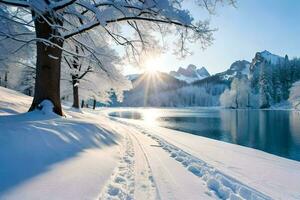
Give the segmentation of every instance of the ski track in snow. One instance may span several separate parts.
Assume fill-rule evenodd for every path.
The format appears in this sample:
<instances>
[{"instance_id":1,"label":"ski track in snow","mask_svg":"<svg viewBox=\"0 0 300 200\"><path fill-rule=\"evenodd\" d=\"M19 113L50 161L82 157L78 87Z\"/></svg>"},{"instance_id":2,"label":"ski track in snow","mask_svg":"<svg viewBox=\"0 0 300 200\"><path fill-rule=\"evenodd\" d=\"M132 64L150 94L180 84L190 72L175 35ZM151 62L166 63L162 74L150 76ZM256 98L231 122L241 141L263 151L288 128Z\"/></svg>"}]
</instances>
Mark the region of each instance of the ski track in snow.
<instances>
[{"instance_id":1,"label":"ski track in snow","mask_svg":"<svg viewBox=\"0 0 300 200\"><path fill-rule=\"evenodd\" d=\"M134 174L134 170L135 164L134 157L135 155L132 142L130 138L127 135L124 140L123 147L122 149L120 161L118 166L115 170L112 176L108 182L106 186L100 195L99 199L102 200L130 200L135 198L133 198L135 187Z\"/></svg>"},{"instance_id":2,"label":"ski track in snow","mask_svg":"<svg viewBox=\"0 0 300 200\"><path fill-rule=\"evenodd\" d=\"M119 164L106 186L100 195L99 200L120 200L143 199L152 200L159 199L155 184L153 178L151 170L147 158L143 149L141 145L137 139L133 134L127 134L124 139L124 143L122 145L124 150L121 152L121 156Z\"/></svg>"},{"instance_id":3,"label":"ski track in snow","mask_svg":"<svg viewBox=\"0 0 300 200\"><path fill-rule=\"evenodd\" d=\"M137 138L134 134L130 134L131 139L134 144L136 161L135 172L135 185L136 189L135 190L134 199L142 199L153 200L160 199L154 179L152 173L149 162L144 149L143 148L141 144Z\"/></svg>"},{"instance_id":4,"label":"ski track in snow","mask_svg":"<svg viewBox=\"0 0 300 200\"><path fill-rule=\"evenodd\" d=\"M205 182L207 187L211 194L213 196L217 199L242 200L270 200L273 199L265 195L258 191L247 186L235 179L221 172L212 166L200 159L194 156L171 144L166 141L158 136L152 134L144 128L138 125L130 123L111 117L109 119L137 128L140 132L156 141L169 155L177 161L181 163L183 167L184 167L193 174L201 179Z\"/></svg>"}]
</instances>

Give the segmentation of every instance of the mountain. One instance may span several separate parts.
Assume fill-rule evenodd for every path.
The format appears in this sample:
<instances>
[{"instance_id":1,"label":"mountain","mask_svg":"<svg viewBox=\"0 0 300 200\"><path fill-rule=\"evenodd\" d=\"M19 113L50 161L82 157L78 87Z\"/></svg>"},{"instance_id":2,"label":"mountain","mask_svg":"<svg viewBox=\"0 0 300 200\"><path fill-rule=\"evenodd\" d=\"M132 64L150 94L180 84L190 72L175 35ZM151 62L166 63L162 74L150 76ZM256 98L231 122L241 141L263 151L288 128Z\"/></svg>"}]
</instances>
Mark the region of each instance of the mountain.
<instances>
[{"instance_id":1,"label":"mountain","mask_svg":"<svg viewBox=\"0 0 300 200\"><path fill-rule=\"evenodd\" d=\"M231 81L235 78L240 78L245 77L245 78L249 76L251 63L245 60L239 60L241 61L236 61L230 65L229 69L223 72L215 74L200 80L194 82L191 84L201 86L209 84L221 84L227 87L229 87L231 83Z\"/></svg>"},{"instance_id":2,"label":"mountain","mask_svg":"<svg viewBox=\"0 0 300 200\"><path fill-rule=\"evenodd\" d=\"M300 80L300 59L289 60L288 56L282 57L271 53L267 51L262 51L255 54L251 62L244 60L239 60L232 63L227 70L213 75L210 75L204 67L198 68L194 65L190 65L185 68L180 67L177 71L172 71L168 74L164 73L150 74L132 75L128 77L131 80L134 88L124 94L124 101L121 106L169 106L174 107L179 106L216 106L220 105L220 96L226 91L233 90L228 97L234 96L237 85L244 84L244 88L248 87L250 91L245 99L239 98L240 101L247 99L246 105L253 108L267 108L277 103L285 101L289 98L289 90L294 82Z\"/></svg>"},{"instance_id":3,"label":"mountain","mask_svg":"<svg viewBox=\"0 0 300 200\"><path fill-rule=\"evenodd\" d=\"M158 72L154 74L145 73L138 75L134 76L134 79L132 79L132 90L124 92L124 98L122 104L124 106L154 106L156 105L155 101L160 94L166 91L171 91L186 86L187 84L186 82L179 80L166 73Z\"/></svg>"},{"instance_id":4,"label":"mountain","mask_svg":"<svg viewBox=\"0 0 300 200\"><path fill-rule=\"evenodd\" d=\"M225 80L232 80L234 78L240 78L244 76L248 76L250 71L250 67L251 63L245 60L239 60L241 61L236 61L233 63L231 65L228 70L227 70L224 72L216 74L220 76Z\"/></svg>"},{"instance_id":5,"label":"mountain","mask_svg":"<svg viewBox=\"0 0 300 200\"><path fill-rule=\"evenodd\" d=\"M187 84L186 83L175 78L166 73L160 72L158 72L154 74L144 73L137 76L136 77L136 78L132 80L133 90L145 90L147 87L147 90L154 91L154 90L159 91L163 90L177 88Z\"/></svg>"},{"instance_id":6,"label":"mountain","mask_svg":"<svg viewBox=\"0 0 300 200\"><path fill-rule=\"evenodd\" d=\"M265 62L267 62L274 66L279 65L279 64L284 62L286 58L273 54L268 51L264 50L264 51L256 53L254 58L253 58L251 63L245 60L241 60L233 62L229 68L229 69L225 71L208 77L198 81L194 82L194 84L198 85L200 84L209 82L224 83L229 85L234 78L240 78L245 77L249 78L254 72L255 70L258 71L260 70L256 70L260 68L260 63Z\"/></svg>"},{"instance_id":7,"label":"mountain","mask_svg":"<svg viewBox=\"0 0 300 200\"><path fill-rule=\"evenodd\" d=\"M272 65L276 65L280 63L280 62L284 62L284 58L280 56L273 54L266 50L265 50L261 52L257 52L252 62L253 63L257 61L261 61L264 60L272 64Z\"/></svg>"},{"instance_id":8,"label":"mountain","mask_svg":"<svg viewBox=\"0 0 300 200\"><path fill-rule=\"evenodd\" d=\"M265 50L266 51L258 52L254 55L256 56L252 59L252 62L250 68L251 76L256 73L259 73L264 64L268 64L274 67L279 66L283 63L288 61L288 56L282 57L271 53Z\"/></svg>"},{"instance_id":9,"label":"mountain","mask_svg":"<svg viewBox=\"0 0 300 200\"><path fill-rule=\"evenodd\" d=\"M257 52L251 62L247 79L234 80L231 84L230 91L228 90L220 99L221 103L230 107L237 108L245 107L258 108L264 109L265 108L269 108L275 105L288 105L287 101L290 96L290 90L292 86L296 81L300 80L300 59L294 58L296 59L289 60L288 56L282 57L271 53L267 51L263 51L261 52ZM237 93L241 98L235 98Z\"/></svg>"},{"instance_id":10,"label":"mountain","mask_svg":"<svg viewBox=\"0 0 300 200\"><path fill-rule=\"evenodd\" d=\"M206 78L210 76L209 72L207 71L205 67L198 68L194 65L191 64L186 67L188 68L184 68L180 67L177 71L171 71L169 74L174 77L180 80L184 81L188 83L192 83L192 82Z\"/></svg>"}]
</instances>

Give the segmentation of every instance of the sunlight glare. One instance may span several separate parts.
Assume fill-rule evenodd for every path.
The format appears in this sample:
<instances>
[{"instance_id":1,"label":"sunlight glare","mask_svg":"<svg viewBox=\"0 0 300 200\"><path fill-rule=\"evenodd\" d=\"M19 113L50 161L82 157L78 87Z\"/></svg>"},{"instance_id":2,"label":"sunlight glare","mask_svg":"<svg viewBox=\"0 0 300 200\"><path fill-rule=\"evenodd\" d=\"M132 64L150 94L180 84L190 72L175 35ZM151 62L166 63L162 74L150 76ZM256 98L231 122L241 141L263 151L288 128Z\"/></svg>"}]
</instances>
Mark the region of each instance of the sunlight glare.
<instances>
[{"instance_id":1,"label":"sunlight glare","mask_svg":"<svg viewBox=\"0 0 300 200\"><path fill-rule=\"evenodd\" d=\"M146 73L150 73L152 74L156 73L161 70L161 68L164 66L164 62L161 56L155 56L157 57L151 56L150 56L145 60L144 64L144 68Z\"/></svg>"},{"instance_id":2,"label":"sunlight glare","mask_svg":"<svg viewBox=\"0 0 300 200\"><path fill-rule=\"evenodd\" d=\"M151 59L150 61L150 59L146 61L145 65L145 69L146 73L156 73L159 69L159 61L157 60Z\"/></svg>"},{"instance_id":3,"label":"sunlight glare","mask_svg":"<svg viewBox=\"0 0 300 200\"><path fill-rule=\"evenodd\" d=\"M157 124L157 121L158 115L155 110L151 109L145 109L147 110L143 110L142 113L143 121L147 123L149 125L153 126Z\"/></svg>"}]
</instances>

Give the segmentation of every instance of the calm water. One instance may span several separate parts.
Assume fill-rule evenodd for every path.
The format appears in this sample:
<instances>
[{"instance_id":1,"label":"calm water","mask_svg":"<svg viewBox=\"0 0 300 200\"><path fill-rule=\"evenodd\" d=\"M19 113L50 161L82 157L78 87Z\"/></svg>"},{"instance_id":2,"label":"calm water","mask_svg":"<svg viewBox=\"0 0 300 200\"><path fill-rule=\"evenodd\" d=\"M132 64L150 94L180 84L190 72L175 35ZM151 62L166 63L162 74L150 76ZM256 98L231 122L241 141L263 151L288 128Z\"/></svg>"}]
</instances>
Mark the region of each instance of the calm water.
<instances>
[{"instance_id":1,"label":"calm water","mask_svg":"<svg viewBox=\"0 0 300 200\"><path fill-rule=\"evenodd\" d=\"M214 109L208 109L194 108L192 109L135 109L124 111L110 113L111 116L134 119L143 120L151 124L182 131L189 133L227 142L262 150L269 153L295 160L300 161L300 112L293 111L255 110L236 110Z\"/></svg>"}]
</instances>

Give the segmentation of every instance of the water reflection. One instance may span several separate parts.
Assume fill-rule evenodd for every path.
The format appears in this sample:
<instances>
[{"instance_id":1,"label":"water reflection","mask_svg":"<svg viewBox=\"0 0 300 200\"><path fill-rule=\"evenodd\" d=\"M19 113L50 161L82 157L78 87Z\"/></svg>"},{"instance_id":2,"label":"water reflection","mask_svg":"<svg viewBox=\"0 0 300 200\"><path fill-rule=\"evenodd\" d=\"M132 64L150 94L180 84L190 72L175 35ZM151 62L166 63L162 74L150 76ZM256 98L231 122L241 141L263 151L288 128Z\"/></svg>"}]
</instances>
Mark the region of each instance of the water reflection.
<instances>
[{"instance_id":1,"label":"water reflection","mask_svg":"<svg viewBox=\"0 0 300 200\"><path fill-rule=\"evenodd\" d=\"M142 118L148 125L152 125L153 126L158 125L159 111L156 110L158 109L146 109L141 111L142 117Z\"/></svg>"},{"instance_id":2,"label":"water reflection","mask_svg":"<svg viewBox=\"0 0 300 200\"><path fill-rule=\"evenodd\" d=\"M300 113L295 111L241 110L228 110L206 109L141 109L137 111L132 111L122 112L114 115L116 116L134 119L142 119L149 124L161 126L194 134L214 139L262 150L276 155L300 161Z\"/></svg>"},{"instance_id":3,"label":"water reflection","mask_svg":"<svg viewBox=\"0 0 300 200\"><path fill-rule=\"evenodd\" d=\"M142 116L140 112L132 111L121 111L117 112L113 112L109 114L110 116L117 117L132 119L142 119L142 117L140 116Z\"/></svg>"},{"instance_id":4,"label":"water reflection","mask_svg":"<svg viewBox=\"0 0 300 200\"><path fill-rule=\"evenodd\" d=\"M291 138L291 133L289 119L289 113L286 111L243 111L219 112L222 120L223 129L231 134L232 138L230 142L241 145L258 149L278 155L286 157L294 157L300 160L300 156L296 154L294 155L290 155L290 149L293 142Z\"/></svg>"},{"instance_id":5,"label":"water reflection","mask_svg":"<svg viewBox=\"0 0 300 200\"><path fill-rule=\"evenodd\" d=\"M126 110L109 113L110 116L117 117L125 118L130 119L137 119L142 120L148 124L146 125L150 125L154 126L158 125L158 119L161 115L161 113L159 110L155 109L139 109L141 110L136 109L139 111Z\"/></svg>"}]
</instances>

